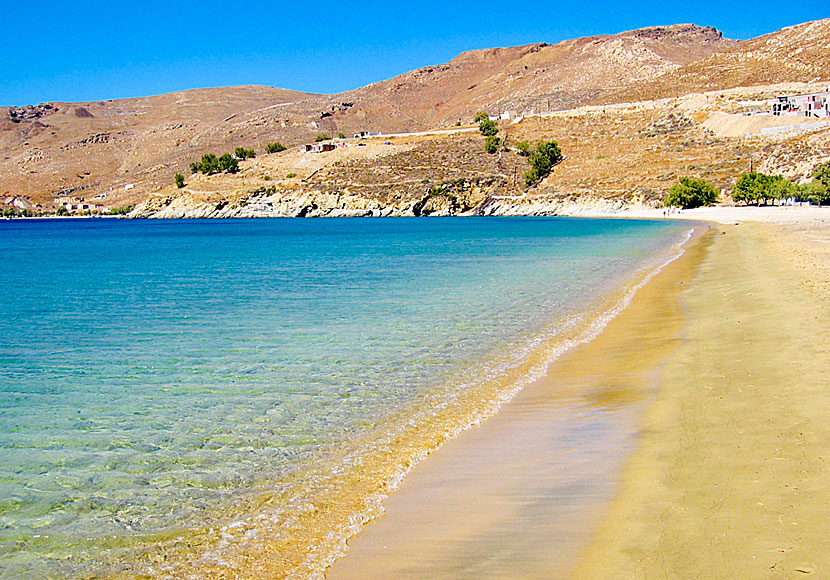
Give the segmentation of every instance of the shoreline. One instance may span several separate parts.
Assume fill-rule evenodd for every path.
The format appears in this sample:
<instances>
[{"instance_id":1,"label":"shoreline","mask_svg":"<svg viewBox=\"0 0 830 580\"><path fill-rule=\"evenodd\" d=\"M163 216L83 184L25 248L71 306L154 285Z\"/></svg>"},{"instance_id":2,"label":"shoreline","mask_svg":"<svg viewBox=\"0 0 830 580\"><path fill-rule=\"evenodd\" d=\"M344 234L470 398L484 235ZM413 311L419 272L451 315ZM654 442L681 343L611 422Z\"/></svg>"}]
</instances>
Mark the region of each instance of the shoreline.
<instances>
[{"instance_id":1,"label":"shoreline","mask_svg":"<svg viewBox=\"0 0 830 580\"><path fill-rule=\"evenodd\" d=\"M596 475L612 485L582 505L582 512L534 511L570 522L556 531L569 537L556 545L552 559L528 557L550 549L551 538L534 537L526 514L510 523L505 503L522 503L519 498L486 491L490 476L460 486L459 457L472 456L496 466L506 456L484 452L488 440L516 438L529 414L521 405L541 388L538 383L528 387L486 423L461 435L418 466L386 501L387 515L369 524L350 544L350 552L327 571L326 579L335 580L354 578L505 577L529 578L559 576L586 578L651 578L669 572L672 577L743 577L750 568L753 577L785 570L802 576L830 566L821 549L820 505L830 504L830 492L819 490L812 474L777 490L791 495L800 485L810 487L799 516L812 534L810 541L767 541L764 551L747 539L751 526L743 523L754 502L752 492L741 502L745 507L706 527L708 536L692 532L703 522L710 522L724 508L705 493L706 483L728 475L730 462L723 462L694 479L697 469L685 469L692 480L671 487L664 481L666 472L681 461L678 447L667 447L663 440L683 441L691 435L676 409L682 405L701 408L712 388L694 389L707 376L708 360L693 355L701 338L693 330L708 325L702 335L718 345L716 352L723 369L750 372L740 362L742 343L754 344L762 363L765 355L796 378L806 361L790 348L778 348L789 355L770 356L761 335L774 342L777 320L769 310L758 316L760 325L731 328L732 343L719 339L719 327L729 313L709 307L712 298L725 291L721 269L737 268L727 285L735 295L753 295L757 286L766 286L770 300L785 286L790 292L808 291L807 302L788 303L789 337L803 348L813 336L819 344L827 325L811 314L817 303L823 313L827 298L827 261L820 272L810 268L824 255L805 262L792 254L805 249L803 231L814 234L830 248L830 214L818 208L706 208L684 212L676 217L731 225L713 226L707 242L697 242L700 255L680 260L685 280L673 279L678 290L673 299L684 321L673 336L644 342L653 348L674 344L674 348L642 374L632 395L642 407L629 418L629 442L614 449L623 452L613 474ZM652 324L661 321L655 312L642 312L642 303L673 275L669 271L646 284L625 312L613 320L600 336L554 362L546 378L548 401L562 394L550 388L569 361L574 361L571 377L583 382L596 378L597 373L588 369L591 354L617 336L631 343L632 315ZM810 431L810 441L795 435L795 449L803 451L810 442L812 473L828 475L817 441L830 443L830 429L818 428L828 397L821 393L821 376L827 376L827 363L815 363L806 403L811 409L793 424ZM510 565L510 542L482 542L487 529L461 522L475 512L485 505L491 519L520 538L511 548L521 556ZM750 417L735 416L736 408L705 407L707 415L719 415L724 425L751 421L757 410L752 402L741 410ZM667 528L686 510L686 498L698 499L697 513L684 517L685 527L671 533L690 536L669 545ZM775 380L768 380L764 409L775 415L768 401L779 402ZM757 536L773 536L778 522L759 520ZM541 479L537 471L521 482L520 489L537 489ZM750 255L760 242L771 253L768 261ZM431 504L448 514L443 523L428 515ZM742 481L733 491L736 498L759 482ZM762 568L751 568L761 553L776 560ZM629 353L628 363L643 363L649 352ZM731 449L733 461L745 460L748 447ZM423 533L441 529L444 540L430 542ZM812 346L817 361L826 359L827 347ZM697 441L696 453L705 455L714 435L708 436L706 445ZM752 440L765 445L760 451L774 457L769 440ZM733 556L751 547L760 550L741 559ZM723 443L731 438L728 426L718 431ZM809 318L817 334L807 334L803 321ZM671 394L675 384L686 384L683 395ZM760 484L772 487L779 472ZM772 248L783 240L786 254ZM745 269L761 264L765 266L754 273ZM766 457L763 461L778 463L780 458ZM633 218L662 217L628 214ZM514 470L509 477L522 479ZM675 415L666 413L671 403ZM514 421L513 428L499 427ZM721 539L733 534L732 542ZM734 385L740 393L741 380Z\"/></svg>"},{"instance_id":2,"label":"shoreline","mask_svg":"<svg viewBox=\"0 0 830 580\"><path fill-rule=\"evenodd\" d=\"M683 244L683 252L633 281L623 292L627 296L601 331L561 355L540 378L526 386L495 415L446 442L441 449L414 467L398 488L384 502L385 515L369 523L349 544L349 552L329 569L326 577L332 580L359 578L435 578L500 577L549 578L553 571L561 575L577 564L573 556L590 539L604 505L613 497L617 474L636 440L636 421L654 386L653 366L666 355L665 348L655 347L634 373L627 361L633 343L644 340L656 345L652 333L663 334L663 344L671 346L673 337L679 330L679 313L670 297L678 292L677 277L687 278L686 271L704 242L705 227L698 227L694 239ZM599 359L616 361L606 372L586 376L585 369ZM627 331L636 325L639 339L633 342ZM654 309L663 313L655 326Z\"/></svg>"}]
</instances>

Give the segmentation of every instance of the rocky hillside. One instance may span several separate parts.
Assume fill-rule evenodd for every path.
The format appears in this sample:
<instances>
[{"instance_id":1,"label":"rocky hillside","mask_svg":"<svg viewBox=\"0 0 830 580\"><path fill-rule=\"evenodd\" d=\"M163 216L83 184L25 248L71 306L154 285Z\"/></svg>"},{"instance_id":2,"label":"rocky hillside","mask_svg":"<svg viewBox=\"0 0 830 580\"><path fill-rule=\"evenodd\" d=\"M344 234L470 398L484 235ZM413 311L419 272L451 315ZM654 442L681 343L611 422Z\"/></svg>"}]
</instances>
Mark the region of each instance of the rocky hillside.
<instances>
[{"instance_id":1,"label":"rocky hillside","mask_svg":"<svg viewBox=\"0 0 830 580\"><path fill-rule=\"evenodd\" d=\"M511 112L512 116L600 103L607 104L684 95L710 87L727 88L770 82L806 82L827 78L830 32L827 20L785 29L764 37L740 42L726 39L715 29L691 25L654 27L612 35L464 53L445 64L426 67L351 92L334 95L313 95L266 87L243 87L197 90L154 97L87 103L49 103L19 108L0 108L0 202L19 196L53 210L53 198L61 194L88 199L98 196L108 208L140 203L171 185L175 171L188 175L190 162L209 152L220 154L241 145L262 152L267 143L278 141L290 146L313 140L316 135L352 134L364 130L393 133L468 123L476 111ZM434 177L424 168L425 179L441 182L438 159L427 159L425 151L418 159L419 167L436 166Z\"/></svg>"},{"instance_id":2,"label":"rocky hillside","mask_svg":"<svg viewBox=\"0 0 830 580\"><path fill-rule=\"evenodd\" d=\"M341 147L325 153L308 153L296 148L241 162L239 174L189 175L182 190L171 185L136 208L134 217L176 218L185 217L504 215L574 214L619 211L627 207L655 207L680 176L704 177L722 191L730 191L738 175L754 163L761 171L784 174L797 181L807 178L816 164L830 159L830 123L805 132L797 124L802 118L773 118L797 123L771 135L763 135L764 122L757 123L753 134L720 137L717 132L726 117L743 121L765 121L773 117L748 117L723 111L739 111L776 93L773 87L723 91L624 105L590 106L513 121L499 121L499 133L508 147L492 155L484 152L484 138L476 128L456 128L452 132L376 138L341 143ZM526 190L523 178L529 164L516 148L520 141L557 140L566 156L548 178Z\"/></svg>"},{"instance_id":3,"label":"rocky hillside","mask_svg":"<svg viewBox=\"0 0 830 580\"><path fill-rule=\"evenodd\" d=\"M723 50L694 61L667 73L649 83L640 83L614 96L614 101L637 101L677 96L694 92L800 81L813 83L830 82L830 18L785 28L757 38L738 42Z\"/></svg>"}]
</instances>

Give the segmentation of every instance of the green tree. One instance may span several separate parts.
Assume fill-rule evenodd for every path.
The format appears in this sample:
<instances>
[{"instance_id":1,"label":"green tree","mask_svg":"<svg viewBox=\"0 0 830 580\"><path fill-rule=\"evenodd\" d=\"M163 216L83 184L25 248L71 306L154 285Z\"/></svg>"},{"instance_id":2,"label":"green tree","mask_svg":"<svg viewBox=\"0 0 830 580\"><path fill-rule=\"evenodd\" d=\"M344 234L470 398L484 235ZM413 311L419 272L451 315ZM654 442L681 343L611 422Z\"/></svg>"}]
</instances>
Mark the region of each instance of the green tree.
<instances>
[{"instance_id":1,"label":"green tree","mask_svg":"<svg viewBox=\"0 0 830 580\"><path fill-rule=\"evenodd\" d=\"M830 190L830 161L817 165L812 172L812 177L820 182L825 188L825 189Z\"/></svg>"},{"instance_id":2,"label":"green tree","mask_svg":"<svg viewBox=\"0 0 830 580\"><path fill-rule=\"evenodd\" d=\"M208 154L203 154L201 162L199 169L203 174L208 175L218 173L221 169L218 159L215 154L210 153Z\"/></svg>"},{"instance_id":3,"label":"green tree","mask_svg":"<svg viewBox=\"0 0 830 580\"><path fill-rule=\"evenodd\" d=\"M494 154L498 151L501 144L501 139L497 136L493 135L491 136L487 136L485 140L485 151L490 154Z\"/></svg>"},{"instance_id":4,"label":"green tree","mask_svg":"<svg viewBox=\"0 0 830 580\"><path fill-rule=\"evenodd\" d=\"M710 205L716 202L718 195L716 189L712 184L702 179L686 177L681 177L679 183L671 187L664 205L679 207L686 209Z\"/></svg>"},{"instance_id":5,"label":"green tree","mask_svg":"<svg viewBox=\"0 0 830 580\"><path fill-rule=\"evenodd\" d=\"M742 174L738 179L732 193L732 198L737 202L742 201L746 204L763 202L765 205L769 200L790 197L796 192L793 184L781 176L774 176L756 172Z\"/></svg>"},{"instance_id":6,"label":"green tree","mask_svg":"<svg viewBox=\"0 0 830 580\"><path fill-rule=\"evenodd\" d=\"M341 139L346 139L346 135L342 132L339 132L338 134L338 138Z\"/></svg>"},{"instance_id":7,"label":"green tree","mask_svg":"<svg viewBox=\"0 0 830 580\"><path fill-rule=\"evenodd\" d=\"M315 138L315 142L321 142L326 141L331 139L332 138L328 135L324 134L320 134Z\"/></svg>"},{"instance_id":8,"label":"green tree","mask_svg":"<svg viewBox=\"0 0 830 580\"><path fill-rule=\"evenodd\" d=\"M549 175L553 167L564 159L559 146L554 140L537 144L536 151L530 154L529 159L530 169L525 175L525 182L528 187L537 183Z\"/></svg>"},{"instance_id":9,"label":"green tree","mask_svg":"<svg viewBox=\"0 0 830 580\"><path fill-rule=\"evenodd\" d=\"M242 147L237 147L234 152L234 154L238 159L243 160L250 158L255 158L255 151L252 149L246 149Z\"/></svg>"},{"instance_id":10,"label":"green tree","mask_svg":"<svg viewBox=\"0 0 830 580\"><path fill-rule=\"evenodd\" d=\"M184 176L180 173L175 173L174 177L177 188L182 189L185 185L185 181Z\"/></svg>"},{"instance_id":11,"label":"green tree","mask_svg":"<svg viewBox=\"0 0 830 580\"><path fill-rule=\"evenodd\" d=\"M476 123L480 123L480 122L485 120L489 120L489 114L486 112L481 112L477 113L474 117L473 122Z\"/></svg>"},{"instance_id":12,"label":"green tree","mask_svg":"<svg viewBox=\"0 0 830 580\"><path fill-rule=\"evenodd\" d=\"M266 145L266 152L270 154L280 152L286 150L286 147L279 142L275 142Z\"/></svg>"},{"instance_id":13,"label":"green tree","mask_svg":"<svg viewBox=\"0 0 830 580\"><path fill-rule=\"evenodd\" d=\"M218 159L218 169L227 173L236 173L238 170L238 160L229 154L227 152Z\"/></svg>"},{"instance_id":14,"label":"green tree","mask_svg":"<svg viewBox=\"0 0 830 580\"><path fill-rule=\"evenodd\" d=\"M479 124L479 129L482 134L486 137L495 136L498 132L498 128L496 122L491 120L489 118L482 120Z\"/></svg>"},{"instance_id":15,"label":"green tree","mask_svg":"<svg viewBox=\"0 0 830 580\"><path fill-rule=\"evenodd\" d=\"M813 204L820 205L830 202L830 188L826 187L819 179L814 179L809 182L798 186L797 197L802 201L808 201Z\"/></svg>"},{"instance_id":16,"label":"green tree","mask_svg":"<svg viewBox=\"0 0 830 580\"><path fill-rule=\"evenodd\" d=\"M531 145L526 141L522 141L517 144L516 148L520 156L529 157L533 151Z\"/></svg>"},{"instance_id":17,"label":"green tree","mask_svg":"<svg viewBox=\"0 0 830 580\"><path fill-rule=\"evenodd\" d=\"M65 216L69 214L69 212L64 205L62 205L58 207L56 211L56 215L61 216Z\"/></svg>"}]
</instances>

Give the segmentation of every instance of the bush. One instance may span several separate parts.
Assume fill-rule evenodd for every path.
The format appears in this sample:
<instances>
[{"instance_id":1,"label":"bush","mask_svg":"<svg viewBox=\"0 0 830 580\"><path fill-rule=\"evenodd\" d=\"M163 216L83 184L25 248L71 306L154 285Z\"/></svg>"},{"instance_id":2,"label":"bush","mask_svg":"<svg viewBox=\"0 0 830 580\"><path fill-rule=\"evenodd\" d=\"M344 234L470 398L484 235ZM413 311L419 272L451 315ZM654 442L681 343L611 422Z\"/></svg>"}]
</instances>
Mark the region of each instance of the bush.
<instances>
[{"instance_id":1,"label":"bush","mask_svg":"<svg viewBox=\"0 0 830 580\"><path fill-rule=\"evenodd\" d=\"M802 201L808 201L812 204L821 205L830 202L830 188L826 187L819 179L814 179L798 187L797 194L798 199Z\"/></svg>"},{"instance_id":2,"label":"bush","mask_svg":"<svg viewBox=\"0 0 830 580\"><path fill-rule=\"evenodd\" d=\"M825 189L830 190L830 161L817 165L812 172L812 177L823 185Z\"/></svg>"},{"instance_id":3,"label":"bush","mask_svg":"<svg viewBox=\"0 0 830 580\"><path fill-rule=\"evenodd\" d=\"M58 207L56 211L56 215L60 216L64 216L69 215L69 211L67 210L65 206L62 205Z\"/></svg>"},{"instance_id":4,"label":"bush","mask_svg":"<svg viewBox=\"0 0 830 580\"><path fill-rule=\"evenodd\" d=\"M297 174L293 172L291 172L286 174L286 178L293 178L297 176Z\"/></svg>"},{"instance_id":5,"label":"bush","mask_svg":"<svg viewBox=\"0 0 830 580\"><path fill-rule=\"evenodd\" d=\"M501 144L501 139L497 136L487 136L485 140L485 151L490 154L493 154L497 152Z\"/></svg>"},{"instance_id":6,"label":"bush","mask_svg":"<svg viewBox=\"0 0 830 580\"><path fill-rule=\"evenodd\" d=\"M174 177L174 178L177 188L181 189L185 186L185 182L184 177L181 173L176 173Z\"/></svg>"},{"instance_id":7,"label":"bush","mask_svg":"<svg viewBox=\"0 0 830 580\"><path fill-rule=\"evenodd\" d=\"M241 160L244 160L250 158L255 158L255 151L252 149L245 149L242 147L237 147L234 153L235 157Z\"/></svg>"},{"instance_id":8,"label":"bush","mask_svg":"<svg viewBox=\"0 0 830 580\"><path fill-rule=\"evenodd\" d=\"M495 136L498 132L498 128L496 122L489 119L482 120L479 124L479 129L482 134L486 137Z\"/></svg>"},{"instance_id":9,"label":"bush","mask_svg":"<svg viewBox=\"0 0 830 580\"><path fill-rule=\"evenodd\" d=\"M275 142L266 145L266 153L270 154L280 152L286 150L286 147L279 142Z\"/></svg>"},{"instance_id":10,"label":"bush","mask_svg":"<svg viewBox=\"0 0 830 580\"><path fill-rule=\"evenodd\" d=\"M328 135L324 134L320 134L315 138L315 142L320 142L329 140L332 138Z\"/></svg>"},{"instance_id":11,"label":"bush","mask_svg":"<svg viewBox=\"0 0 830 580\"><path fill-rule=\"evenodd\" d=\"M518 150L518 154L522 156L527 157L531 155L533 151L530 144L526 141L522 141L517 144L516 149Z\"/></svg>"},{"instance_id":12,"label":"bush","mask_svg":"<svg viewBox=\"0 0 830 580\"><path fill-rule=\"evenodd\" d=\"M219 161L215 154L209 153L211 154L203 154L201 162L198 167L201 172L206 175L209 175L217 173L220 171L219 165Z\"/></svg>"},{"instance_id":13,"label":"bush","mask_svg":"<svg viewBox=\"0 0 830 580\"><path fill-rule=\"evenodd\" d=\"M536 146L536 151L530 154L529 161L531 168L525 175L525 182L528 187L537 183L549 175L553 167L564 159L559 146L555 141L549 141L547 142L541 142Z\"/></svg>"},{"instance_id":14,"label":"bush","mask_svg":"<svg viewBox=\"0 0 830 580\"><path fill-rule=\"evenodd\" d=\"M669 194L664 205L679 207L686 209L710 205L716 201L718 196L716 189L712 184L702 179L686 177L681 177L680 182L671 187Z\"/></svg>"},{"instance_id":15,"label":"bush","mask_svg":"<svg viewBox=\"0 0 830 580\"><path fill-rule=\"evenodd\" d=\"M344 133L340 132L338 134L338 138L341 139L346 139L346 135Z\"/></svg>"},{"instance_id":16,"label":"bush","mask_svg":"<svg viewBox=\"0 0 830 580\"><path fill-rule=\"evenodd\" d=\"M220 170L229 173L234 173L238 172L238 160L232 156L230 154L226 153L219 158L218 162Z\"/></svg>"},{"instance_id":17,"label":"bush","mask_svg":"<svg viewBox=\"0 0 830 580\"><path fill-rule=\"evenodd\" d=\"M127 214L134 209L134 205L128 205L126 206L118 207L110 209L110 214L117 215L122 215Z\"/></svg>"},{"instance_id":18,"label":"bush","mask_svg":"<svg viewBox=\"0 0 830 580\"><path fill-rule=\"evenodd\" d=\"M774 176L753 172L742 174L738 179L732 193L733 201L742 201L747 204L752 203L760 203L762 199L765 205L768 200L781 199L796 196L798 192L796 186L781 176Z\"/></svg>"},{"instance_id":19,"label":"bush","mask_svg":"<svg viewBox=\"0 0 830 580\"><path fill-rule=\"evenodd\" d=\"M480 123L480 122L485 120L489 120L489 114L486 112L479 112L474 116L473 121L475 123Z\"/></svg>"}]
</instances>

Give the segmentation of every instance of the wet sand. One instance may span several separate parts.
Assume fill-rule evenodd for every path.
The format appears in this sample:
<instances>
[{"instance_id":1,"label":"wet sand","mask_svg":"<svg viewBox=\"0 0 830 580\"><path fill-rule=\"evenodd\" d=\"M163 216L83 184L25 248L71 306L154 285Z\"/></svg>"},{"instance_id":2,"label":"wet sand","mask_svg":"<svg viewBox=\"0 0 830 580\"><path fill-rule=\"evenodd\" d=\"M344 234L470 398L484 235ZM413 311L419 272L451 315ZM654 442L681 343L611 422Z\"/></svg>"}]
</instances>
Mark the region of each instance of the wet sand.
<instances>
[{"instance_id":1,"label":"wet sand","mask_svg":"<svg viewBox=\"0 0 830 580\"><path fill-rule=\"evenodd\" d=\"M719 209L715 220L734 225L714 225L711 234L639 291L631 305L595 340L574 350L555 363L546 377L525 389L495 417L468 431L417 466L385 503L386 513L350 542L350 552L329 570L329 580L356 578L817 578L830 576L830 537L827 533L830 501L830 392L829 335L830 213L772 215Z\"/></svg>"},{"instance_id":2,"label":"wet sand","mask_svg":"<svg viewBox=\"0 0 830 580\"><path fill-rule=\"evenodd\" d=\"M496 415L446 444L429 459L416 466L384 504L385 516L371 523L349 543L349 553L328 571L329 580L386 578L415 579L438 578L549 578L566 576L577 563L581 549L590 541L616 488L623 462L637 443L638 422L657 385L659 367L676 347L685 320L678 296L700 260L706 242L697 242L637 293L633 301L596 339L567 353L551 367L546 377L527 387Z\"/></svg>"}]
</instances>

